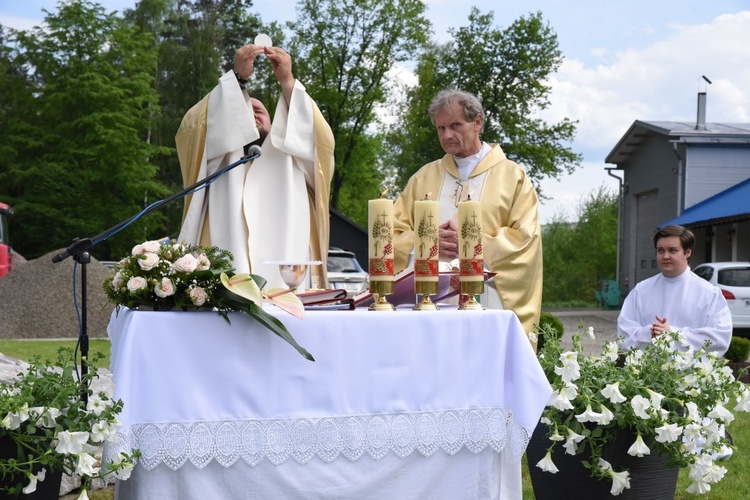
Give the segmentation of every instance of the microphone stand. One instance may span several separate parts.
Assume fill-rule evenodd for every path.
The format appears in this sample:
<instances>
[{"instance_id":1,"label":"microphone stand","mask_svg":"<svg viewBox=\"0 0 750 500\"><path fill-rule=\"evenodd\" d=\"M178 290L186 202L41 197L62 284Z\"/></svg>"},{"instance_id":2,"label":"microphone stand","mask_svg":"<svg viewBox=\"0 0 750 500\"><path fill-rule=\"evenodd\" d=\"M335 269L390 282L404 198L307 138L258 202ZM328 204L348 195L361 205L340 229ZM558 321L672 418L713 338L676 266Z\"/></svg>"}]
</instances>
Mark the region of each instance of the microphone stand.
<instances>
[{"instance_id":1,"label":"microphone stand","mask_svg":"<svg viewBox=\"0 0 750 500\"><path fill-rule=\"evenodd\" d=\"M260 147L256 146L249 147L248 155L244 156L239 160L224 167L194 184L150 205L137 214L122 221L91 238L75 239L64 251L57 254L52 258L52 263L58 263L70 256L81 265L81 277L82 281L81 290L81 327L79 335L79 339L81 358L81 381L88 373L88 360L89 340L87 324L87 266L90 262L90 255L87 249L105 240L153 210L165 204L194 192L201 188L210 184L219 177L235 167L257 158L261 155ZM84 389L81 395L85 405L88 401L88 392Z\"/></svg>"}]
</instances>

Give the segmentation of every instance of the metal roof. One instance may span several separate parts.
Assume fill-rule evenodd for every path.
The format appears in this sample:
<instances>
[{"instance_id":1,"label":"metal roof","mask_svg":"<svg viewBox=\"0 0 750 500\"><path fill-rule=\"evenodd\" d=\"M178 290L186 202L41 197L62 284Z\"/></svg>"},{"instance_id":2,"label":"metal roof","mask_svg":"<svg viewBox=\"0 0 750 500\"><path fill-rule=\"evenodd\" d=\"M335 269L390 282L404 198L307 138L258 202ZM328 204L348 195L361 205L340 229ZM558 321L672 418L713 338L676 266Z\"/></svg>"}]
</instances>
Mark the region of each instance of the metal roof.
<instances>
[{"instance_id":1,"label":"metal roof","mask_svg":"<svg viewBox=\"0 0 750 500\"><path fill-rule=\"evenodd\" d=\"M695 228L742 221L750 219L750 178L727 189L688 208L678 217L660 225L660 227L668 225L680 225Z\"/></svg>"},{"instance_id":2,"label":"metal roof","mask_svg":"<svg viewBox=\"0 0 750 500\"><path fill-rule=\"evenodd\" d=\"M750 123L706 123L706 130L696 129L696 122L650 121L636 120L605 159L605 163L618 164L625 162L635 149L639 147L642 142L648 135L653 133L668 136L670 141L694 144L698 143L715 144L750 144Z\"/></svg>"}]
</instances>

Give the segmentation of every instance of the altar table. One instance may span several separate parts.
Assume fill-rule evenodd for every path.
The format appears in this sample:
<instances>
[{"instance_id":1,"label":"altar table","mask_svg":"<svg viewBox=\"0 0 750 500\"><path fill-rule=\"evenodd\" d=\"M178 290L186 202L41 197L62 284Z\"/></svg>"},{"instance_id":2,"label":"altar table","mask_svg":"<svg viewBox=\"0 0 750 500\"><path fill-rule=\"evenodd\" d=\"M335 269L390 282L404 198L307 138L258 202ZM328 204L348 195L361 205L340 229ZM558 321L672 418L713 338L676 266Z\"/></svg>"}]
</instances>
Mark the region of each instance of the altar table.
<instances>
[{"instance_id":1,"label":"altar table","mask_svg":"<svg viewBox=\"0 0 750 500\"><path fill-rule=\"evenodd\" d=\"M136 448L143 454L130 479L116 483L117 499L395 499L404 500L521 498L520 459L552 390L514 313L506 311L307 311L302 321L271 306L268 310L281 319L298 342L317 359L308 362L280 338L240 313L230 314L231 325L214 312L152 312L123 309L112 315L108 330L112 345L111 362L116 398L124 402L117 442L106 449L105 455Z\"/></svg>"}]
</instances>

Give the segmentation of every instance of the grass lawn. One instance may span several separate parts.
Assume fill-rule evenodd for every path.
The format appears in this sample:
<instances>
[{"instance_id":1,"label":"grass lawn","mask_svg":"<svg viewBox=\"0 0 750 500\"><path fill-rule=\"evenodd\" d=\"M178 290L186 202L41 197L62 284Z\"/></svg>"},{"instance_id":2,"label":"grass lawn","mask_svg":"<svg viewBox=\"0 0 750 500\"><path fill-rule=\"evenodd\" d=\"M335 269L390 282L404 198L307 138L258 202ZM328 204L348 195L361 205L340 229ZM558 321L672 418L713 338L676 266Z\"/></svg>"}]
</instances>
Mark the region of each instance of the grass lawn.
<instances>
[{"instance_id":1,"label":"grass lawn","mask_svg":"<svg viewBox=\"0 0 750 500\"><path fill-rule=\"evenodd\" d=\"M8 356L28 362L33 355L39 355L44 359L57 360L57 349L60 347L67 347L74 350L76 346L76 340L65 341L53 340L0 340L0 352ZM89 358L91 358L96 351L102 353L105 357L93 364L99 368L105 368L109 369L110 359L110 341L106 339L90 339L89 344ZM80 364L80 352L76 353Z\"/></svg>"}]
</instances>

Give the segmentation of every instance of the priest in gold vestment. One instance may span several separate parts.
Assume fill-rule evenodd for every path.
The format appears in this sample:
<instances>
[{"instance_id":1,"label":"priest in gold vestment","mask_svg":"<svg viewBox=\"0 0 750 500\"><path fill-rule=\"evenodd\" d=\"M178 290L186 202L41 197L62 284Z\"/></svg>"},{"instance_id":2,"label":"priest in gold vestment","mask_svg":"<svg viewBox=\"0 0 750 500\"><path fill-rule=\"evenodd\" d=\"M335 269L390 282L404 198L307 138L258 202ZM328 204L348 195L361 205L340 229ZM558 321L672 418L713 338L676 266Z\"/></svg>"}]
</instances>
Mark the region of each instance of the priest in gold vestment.
<instances>
[{"instance_id":1,"label":"priest in gold vestment","mask_svg":"<svg viewBox=\"0 0 750 500\"><path fill-rule=\"evenodd\" d=\"M425 165L413 175L395 203L394 240L396 272L407 266L414 243L414 202L430 194L430 199L439 201L439 246L441 268L458 257L456 214L458 202L466 200L468 195L481 203L483 228L482 245L486 269L496 273L480 300L486 307L513 310L528 334L540 318L542 291L542 243L538 212L538 196L525 171L517 164L507 158L499 145L483 142L480 138L485 113L477 96L458 90L443 90L434 98L429 110L431 119L437 130L439 141L446 154L443 158Z\"/></svg>"},{"instance_id":2,"label":"priest in gold vestment","mask_svg":"<svg viewBox=\"0 0 750 500\"><path fill-rule=\"evenodd\" d=\"M329 194L334 165L334 141L331 129L301 83L293 77L291 57L281 48L248 44L236 50L234 70L223 75L212 92L187 112L178 131L176 142L185 187L244 157L249 145L260 145L261 157L231 169L205 188L187 196L179 240L194 244L216 246L233 252L236 272L251 272L264 276L270 286L284 287L276 261L323 261L322 265L312 266L313 283L326 287L326 265L329 240ZM270 62L282 92L272 121L264 105L244 90L257 59L262 53Z\"/></svg>"}]
</instances>

